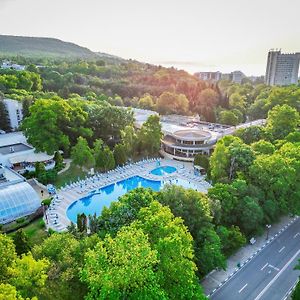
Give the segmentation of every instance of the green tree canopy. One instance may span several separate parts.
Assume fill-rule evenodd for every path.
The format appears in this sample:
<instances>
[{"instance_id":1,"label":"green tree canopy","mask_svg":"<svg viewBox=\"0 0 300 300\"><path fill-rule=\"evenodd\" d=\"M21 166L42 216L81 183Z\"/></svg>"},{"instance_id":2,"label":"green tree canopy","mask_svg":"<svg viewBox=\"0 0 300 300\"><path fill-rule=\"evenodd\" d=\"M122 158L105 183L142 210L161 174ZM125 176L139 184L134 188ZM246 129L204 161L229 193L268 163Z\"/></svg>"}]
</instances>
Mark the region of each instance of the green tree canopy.
<instances>
[{"instance_id":1,"label":"green tree canopy","mask_svg":"<svg viewBox=\"0 0 300 300\"><path fill-rule=\"evenodd\" d=\"M299 121L300 119L299 114L296 109L289 106L285 104L285 105L280 106L276 106L269 111L267 121L267 126L266 128L269 133L275 138L273 139L280 139L285 137L290 133L296 130L297 126L299 125Z\"/></svg>"},{"instance_id":2,"label":"green tree canopy","mask_svg":"<svg viewBox=\"0 0 300 300\"><path fill-rule=\"evenodd\" d=\"M95 160L93 156L92 151L88 145L87 141L84 137L79 137L77 141L77 143L72 149L71 153L71 157L74 163L79 166L82 167L84 166L89 168L95 165Z\"/></svg>"}]
</instances>

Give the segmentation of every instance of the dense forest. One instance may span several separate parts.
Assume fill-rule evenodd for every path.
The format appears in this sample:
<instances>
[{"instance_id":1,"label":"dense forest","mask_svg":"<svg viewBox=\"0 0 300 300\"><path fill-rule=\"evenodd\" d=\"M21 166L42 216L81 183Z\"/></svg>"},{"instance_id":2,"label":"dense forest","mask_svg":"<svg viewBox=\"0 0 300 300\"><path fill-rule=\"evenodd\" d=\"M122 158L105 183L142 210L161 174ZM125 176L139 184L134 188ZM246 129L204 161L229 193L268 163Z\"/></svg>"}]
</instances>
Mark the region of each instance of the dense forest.
<instances>
[{"instance_id":1,"label":"dense forest","mask_svg":"<svg viewBox=\"0 0 300 300\"><path fill-rule=\"evenodd\" d=\"M203 120L231 125L236 125L249 119L265 117L269 108L266 102L271 89L263 84L254 84L246 80L241 86L228 81L222 81L217 84L202 81L182 70L161 67L130 60L127 61L105 55L95 60L78 60L66 61L41 58L32 59L21 57L15 57L14 61L27 66L26 71L0 70L0 91L9 97L20 100L29 99L33 100L37 97L49 97L49 94L58 96L62 98L81 98L85 100L106 101L113 105L145 108L155 110L162 114L199 115Z\"/></svg>"}]
</instances>

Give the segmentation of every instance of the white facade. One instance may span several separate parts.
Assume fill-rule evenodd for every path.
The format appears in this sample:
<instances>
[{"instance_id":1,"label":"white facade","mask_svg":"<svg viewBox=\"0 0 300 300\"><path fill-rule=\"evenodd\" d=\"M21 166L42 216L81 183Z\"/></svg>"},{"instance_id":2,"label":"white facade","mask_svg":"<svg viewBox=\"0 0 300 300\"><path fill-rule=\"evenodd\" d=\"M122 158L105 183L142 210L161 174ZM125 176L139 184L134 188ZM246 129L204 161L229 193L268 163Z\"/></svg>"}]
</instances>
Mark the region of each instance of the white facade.
<instances>
[{"instance_id":1,"label":"white facade","mask_svg":"<svg viewBox=\"0 0 300 300\"><path fill-rule=\"evenodd\" d=\"M0 134L0 165L2 165L13 169L19 173L23 173L27 170L28 171L35 171L35 162L44 162L46 171L55 167L55 163L53 160L54 155L49 155L45 153L41 152L35 152L35 148L28 144L26 138L22 132L13 132L15 133Z\"/></svg>"},{"instance_id":2,"label":"white facade","mask_svg":"<svg viewBox=\"0 0 300 300\"><path fill-rule=\"evenodd\" d=\"M13 130L17 130L19 127L23 119L23 111L22 102L16 100L8 99L4 99L3 101L7 109L10 122L10 126L12 129Z\"/></svg>"},{"instance_id":3,"label":"white facade","mask_svg":"<svg viewBox=\"0 0 300 300\"><path fill-rule=\"evenodd\" d=\"M234 71L231 73L232 77L232 82L233 82L241 84L242 80L242 79L246 77L243 72L239 71Z\"/></svg>"},{"instance_id":4,"label":"white facade","mask_svg":"<svg viewBox=\"0 0 300 300\"><path fill-rule=\"evenodd\" d=\"M281 85L281 86L285 85L296 84L298 80L299 65L300 53L293 53L285 54L278 50L271 50L268 54L267 66L266 73L266 79L265 77L266 84L273 86L276 85Z\"/></svg>"},{"instance_id":5,"label":"white facade","mask_svg":"<svg viewBox=\"0 0 300 300\"><path fill-rule=\"evenodd\" d=\"M216 82L220 80L221 78L221 72L217 72L219 71L215 72L201 72L195 73L195 77L196 76L200 79L202 80Z\"/></svg>"},{"instance_id":6,"label":"white facade","mask_svg":"<svg viewBox=\"0 0 300 300\"><path fill-rule=\"evenodd\" d=\"M15 64L7 60L4 60L2 63L1 68L6 69L12 69L17 71L21 71L25 70L25 66L23 65L21 65Z\"/></svg>"}]
</instances>

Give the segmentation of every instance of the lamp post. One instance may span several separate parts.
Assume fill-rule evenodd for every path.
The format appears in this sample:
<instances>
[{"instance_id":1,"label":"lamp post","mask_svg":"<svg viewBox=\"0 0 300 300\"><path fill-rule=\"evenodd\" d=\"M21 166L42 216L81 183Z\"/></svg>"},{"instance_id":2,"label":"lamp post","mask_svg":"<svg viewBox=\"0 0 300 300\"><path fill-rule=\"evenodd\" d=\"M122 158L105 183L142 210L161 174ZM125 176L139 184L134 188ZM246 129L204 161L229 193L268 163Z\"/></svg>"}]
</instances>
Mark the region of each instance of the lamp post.
<instances>
[{"instance_id":1,"label":"lamp post","mask_svg":"<svg viewBox=\"0 0 300 300\"><path fill-rule=\"evenodd\" d=\"M271 225L269 224L266 225L267 231L267 235L266 240L270 239L269 238L269 231L271 227Z\"/></svg>"}]
</instances>

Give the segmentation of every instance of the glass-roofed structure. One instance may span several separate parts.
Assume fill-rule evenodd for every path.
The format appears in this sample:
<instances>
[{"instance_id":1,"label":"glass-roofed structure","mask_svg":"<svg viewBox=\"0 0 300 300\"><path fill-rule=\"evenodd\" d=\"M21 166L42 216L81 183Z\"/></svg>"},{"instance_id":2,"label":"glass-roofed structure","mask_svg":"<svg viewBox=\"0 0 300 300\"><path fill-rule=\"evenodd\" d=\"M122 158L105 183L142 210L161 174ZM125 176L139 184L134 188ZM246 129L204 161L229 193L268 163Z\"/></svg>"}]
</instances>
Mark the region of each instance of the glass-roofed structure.
<instances>
[{"instance_id":1,"label":"glass-roofed structure","mask_svg":"<svg viewBox=\"0 0 300 300\"><path fill-rule=\"evenodd\" d=\"M0 224L4 224L13 221L17 219L31 214L35 212L40 206L40 199L38 195L31 185L26 182L24 178L15 172L7 168L0 166Z\"/></svg>"}]
</instances>

